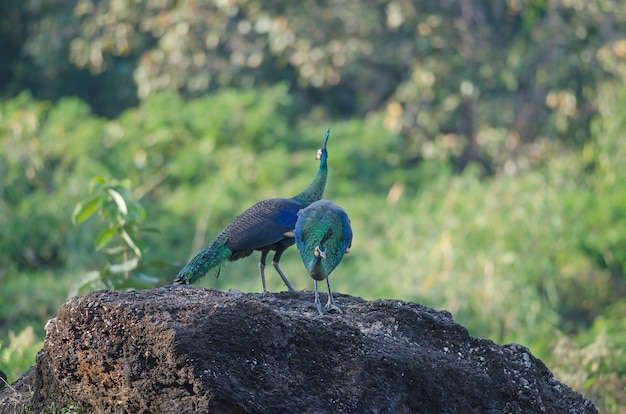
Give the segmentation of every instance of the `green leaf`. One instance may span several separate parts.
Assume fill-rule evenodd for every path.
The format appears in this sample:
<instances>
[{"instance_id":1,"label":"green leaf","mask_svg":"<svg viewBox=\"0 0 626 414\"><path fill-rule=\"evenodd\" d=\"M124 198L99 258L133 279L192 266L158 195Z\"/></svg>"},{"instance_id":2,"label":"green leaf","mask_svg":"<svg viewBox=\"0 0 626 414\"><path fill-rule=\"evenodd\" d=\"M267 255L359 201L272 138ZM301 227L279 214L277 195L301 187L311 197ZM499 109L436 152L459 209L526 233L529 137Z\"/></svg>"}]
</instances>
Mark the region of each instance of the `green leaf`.
<instances>
[{"instance_id":1,"label":"green leaf","mask_svg":"<svg viewBox=\"0 0 626 414\"><path fill-rule=\"evenodd\" d=\"M99 189L106 185L107 181L107 180L102 177L98 176L92 179L90 183L90 187L89 191L91 195L99 191Z\"/></svg>"},{"instance_id":2,"label":"green leaf","mask_svg":"<svg viewBox=\"0 0 626 414\"><path fill-rule=\"evenodd\" d=\"M75 225L79 225L80 224L87 219L97 211L101 205L102 199L101 197L93 197L89 199L78 203L75 208L72 215L72 220Z\"/></svg>"},{"instance_id":3,"label":"green leaf","mask_svg":"<svg viewBox=\"0 0 626 414\"><path fill-rule=\"evenodd\" d=\"M107 228L99 233L95 241L96 250L101 250L106 247L117 233L119 229L113 228Z\"/></svg>"},{"instance_id":4,"label":"green leaf","mask_svg":"<svg viewBox=\"0 0 626 414\"><path fill-rule=\"evenodd\" d=\"M114 274L119 273L127 273L137 268L139 258L133 258L122 263L110 265L109 267L109 271Z\"/></svg>"},{"instance_id":5,"label":"green leaf","mask_svg":"<svg viewBox=\"0 0 626 414\"><path fill-rule=\"evenodd\" d=\"M115 246L102 250L106 253L110 255L113 255L120 254L126 251L126 246L122 245L118 246Z\"/></svg>"},{"instance_id":6,"label":"green leaf","mask_svg":"<svg viewBox=\"0 0 626 414\"><path fill-rule=\"evenodd\" d=\"M129 215L138 221L142 221L145 220L146 216L146 212L143 206L139 203L135 201L129 201L128 203L129 211Z\"/></svg>"},{"instance_id":7,"label":"green leaf","mask_svg":"<svg viewBox=\"0 0 626 414\"><path fill-rule=\"evenodd\" d=\"M130 248L132 249L136 256L141 257L142 257L142 253L138 246L137 246L128 233L124 230L123 230L121 234L121 235L123 239Z\"/></svg>"},{"instance_id":8,"label":"green leaf","mask_svg":"<svg viewBox=\"0 0 626 414\"><path fill-rule=\"evenodd\" d=\"M107 191L109 195L117 205L119 210L122 214L122 215L126 216L128 215L128 211L126 202L123 196L117 191L113 189L109 188Z\"/></svg>"},{"instance_id":9,"label":"green leaf","mask_svg":"<svg viewBox=\"0 0 626 414\"><path fill-rule=\"evenodd\" d=\"M145 252L146 248L146 246L144 242L140 239L138 238L136 238L133 240L138 249L142 252Z\"/></svg>"}]
</instances>

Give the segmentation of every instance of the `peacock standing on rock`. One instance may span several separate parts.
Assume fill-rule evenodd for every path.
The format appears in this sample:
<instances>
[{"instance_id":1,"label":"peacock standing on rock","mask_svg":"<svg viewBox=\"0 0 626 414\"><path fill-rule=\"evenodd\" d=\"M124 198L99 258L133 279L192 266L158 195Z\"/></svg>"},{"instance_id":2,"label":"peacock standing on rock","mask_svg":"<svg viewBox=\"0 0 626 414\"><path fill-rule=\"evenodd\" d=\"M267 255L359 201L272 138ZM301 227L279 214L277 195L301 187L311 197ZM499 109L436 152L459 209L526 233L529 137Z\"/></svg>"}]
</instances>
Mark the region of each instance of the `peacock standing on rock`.
<instances>
[{"instance_id":1,"label":"peacock standing on rock","mask_svg":"<svg viewBox=\"0 0 626 414\"><path fill-rule=\"evenodd\" d=\"M249 256L255 251L261 251L259 266L264 293L267 292L264 269L267 255L271 251L275 252L272 261L274 267L289 290L294 291L292 286L279 266L279 261L284 251L295 243L293 231L296 225L297 212L323 197L328 171L326 146L330 130L326 130L323 146L317 153L316 159L320 161L319 168L316 175L310 185L302 192L291 198L274 198L261 201L253 205L238 216L223 230L181 270L175 279L173 284L192 284L202 277L210 270L219 266L215 277L219 277L219 270L226 261L234 261Z\"/></svg>"},{"instance_id":2,"label":"peacock standing on rock","mask_svg":"<svg viewBox=\"0 0 626 414\"><path fill-rule=\"evenodd\" d=\"M328 302L324 307L328 310L334 310L343 314L342 309L336 304L333 298L328 277L341 261L345 253L349 253L353 236L348 215L341 207L328 200L320 200L299 211L294 233L296 244L305 267L310 275L314 280L314 304L322 315L326 313L320 302L317 282L326 279L328 294Z\"/></svg>"}]
</instances>

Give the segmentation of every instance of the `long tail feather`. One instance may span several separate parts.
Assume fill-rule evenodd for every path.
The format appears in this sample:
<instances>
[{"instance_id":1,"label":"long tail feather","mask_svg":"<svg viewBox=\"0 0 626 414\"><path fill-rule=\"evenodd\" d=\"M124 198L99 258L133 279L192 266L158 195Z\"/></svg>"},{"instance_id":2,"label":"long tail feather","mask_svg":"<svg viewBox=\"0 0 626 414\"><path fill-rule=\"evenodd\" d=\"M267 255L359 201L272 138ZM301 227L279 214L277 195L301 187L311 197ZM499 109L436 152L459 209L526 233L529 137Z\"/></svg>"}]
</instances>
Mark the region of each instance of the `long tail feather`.
<instances>
[{"instance_id":1,"label":"long tail feather","mask_svg":"<svg viewBox=\"0 0 626 414\"><path fill-rule=\"evenodd\" d=\"M231 256L232 252L225 244L227 236L225 229L207 246L202 250L182 269L174 280L174 284L192 284L205 275L211 269L221 265Z\"/></svg>"}]
</instances>

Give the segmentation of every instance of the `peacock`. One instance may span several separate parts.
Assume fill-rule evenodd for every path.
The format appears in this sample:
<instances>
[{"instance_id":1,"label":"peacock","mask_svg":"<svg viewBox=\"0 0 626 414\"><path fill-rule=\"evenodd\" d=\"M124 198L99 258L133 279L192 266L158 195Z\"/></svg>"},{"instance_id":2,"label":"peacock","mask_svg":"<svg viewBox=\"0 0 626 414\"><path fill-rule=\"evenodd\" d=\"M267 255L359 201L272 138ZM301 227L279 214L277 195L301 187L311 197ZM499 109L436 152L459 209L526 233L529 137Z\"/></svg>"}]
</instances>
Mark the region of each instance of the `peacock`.
<instances>
[{"instance_id":1,"label":"peacock","mask_svg":"<svg viewBox=\"0 0 626 414\"><path fill-rule=\"evenodd\" d=\"M311 184L300 193L291 198L274 198L261 201L253 205L238 216L224 229L182 269L174 280L174 284L192 284L202 277L210 270L219 267L215 277L219 277L221 266L227 261L234 261L251 255L255 250L261 252L259 267L262 281L263 291L267 292L264 269L267 255L271 251L275 252L272 261L274 267L289 290L294 291L292 286L279 266L280 259L285 250L295 243L293 232L296 224L297 212L323 197L328 171L327 160L328 154L326 148L330 130L325 133L323 147L318 150L316 159L320 161L318 170Z\"/></svg>"},{"instance_id":2,"label":"peacock","mask_svg":"<svg viewBox=\"0 0 626 414\"><path fill-rule=\"evenodd\" d=\"M329 200L320 200L299 211L294 232L296 244L305 267L310 275L314 280L314 304L322 315L326 313L320 304L317 282L326 279L328 294L328 302L324 307L328 310L334 310L343 313L341 308L336 304L332 295L330 284L328 277L341 261L345 253L349 253L353 236L349 218L344 209Z\"/></svg>"}]
</instances>

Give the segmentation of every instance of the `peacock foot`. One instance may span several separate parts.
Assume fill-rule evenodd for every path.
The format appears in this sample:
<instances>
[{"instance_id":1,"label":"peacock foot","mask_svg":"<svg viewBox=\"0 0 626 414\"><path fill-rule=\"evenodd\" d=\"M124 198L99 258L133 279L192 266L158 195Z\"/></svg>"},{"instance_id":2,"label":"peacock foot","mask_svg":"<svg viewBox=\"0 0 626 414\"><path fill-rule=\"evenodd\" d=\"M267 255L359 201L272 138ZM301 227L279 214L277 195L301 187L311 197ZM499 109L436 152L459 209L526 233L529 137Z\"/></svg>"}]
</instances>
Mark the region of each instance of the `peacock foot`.
<instances>
[{"instance_id":1,"label":"peacock foot","mask_svg":"<svg viewBox=\"0 0 626 414\"><path fill-rule=\"evenodd\" d=\"M344 313L341 307L335 303L330 303L330 302L326 304L325 309L330 313L337 313L342 314Z\"/></svg>"},{"instance_id":2,"label":"peacock foot","mask_svg":"<svg viewBox=\"0 0 626 414\"><path fill-rule=\"evenodd\" d=\"M320 315L326 315L327 313L327 312L322 306L320 302L316 302L318 303L314 303L314 305L317 309Z\"/></svg>"}]
</instances>

